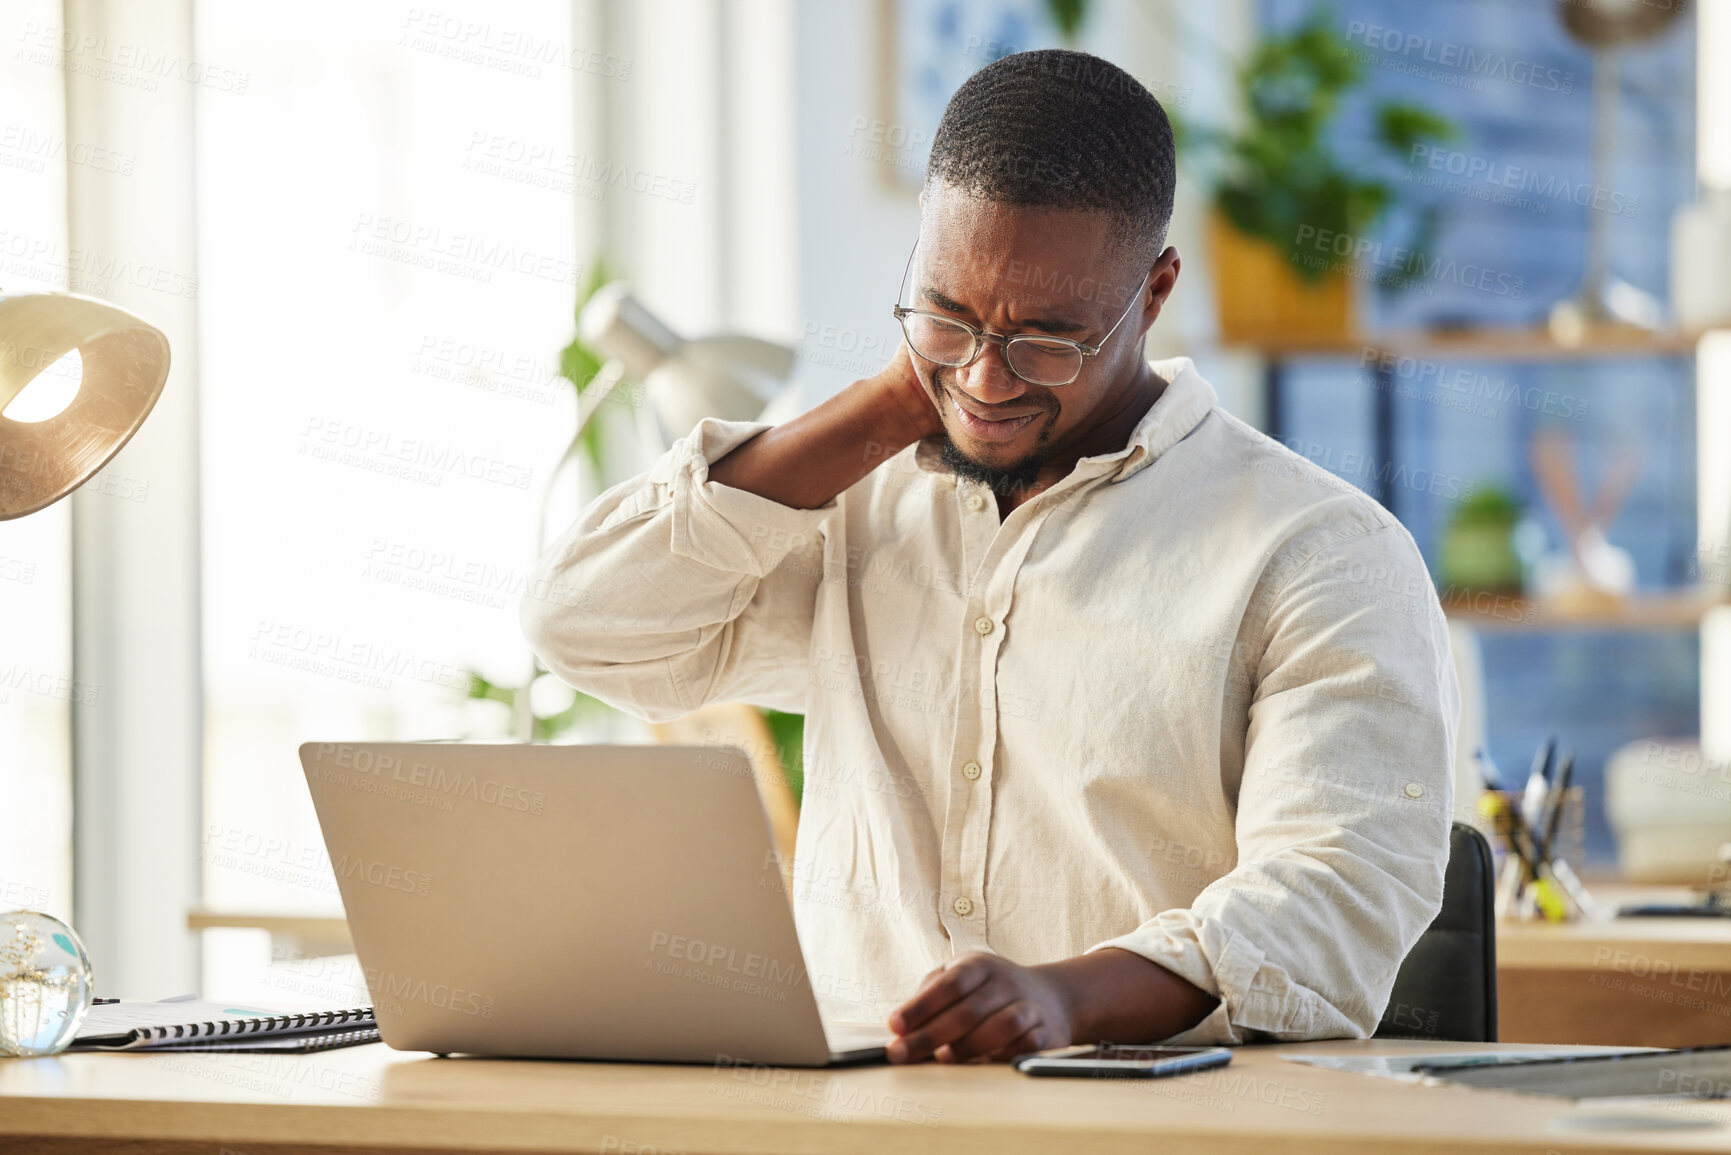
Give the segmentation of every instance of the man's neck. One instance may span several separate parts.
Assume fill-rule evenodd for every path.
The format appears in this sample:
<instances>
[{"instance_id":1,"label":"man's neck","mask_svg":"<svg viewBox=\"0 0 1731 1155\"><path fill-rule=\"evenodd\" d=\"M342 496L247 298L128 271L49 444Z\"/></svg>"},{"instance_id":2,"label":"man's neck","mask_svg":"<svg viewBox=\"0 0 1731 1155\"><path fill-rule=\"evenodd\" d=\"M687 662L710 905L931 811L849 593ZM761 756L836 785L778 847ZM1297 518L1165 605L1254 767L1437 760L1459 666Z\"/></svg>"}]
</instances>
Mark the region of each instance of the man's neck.
<instances>
[{"instance_id":1,"label":"man's neck","mask_svg":"<svg viewBox=\"0 0 1731 1155\"><path fill-rule=\"evenodd\" d=\"M1125 448L1135 428L1164 392L1167 382L1153 373L1146 360L1139 360L1140 371L1120 390L1103 404L1098 419L1078 435L1073 444L1064 446L1043 463L1033 483L995 491L1001 518L1066 477L1081 459L1111 453Z\"/></svg>"}]
</instances>

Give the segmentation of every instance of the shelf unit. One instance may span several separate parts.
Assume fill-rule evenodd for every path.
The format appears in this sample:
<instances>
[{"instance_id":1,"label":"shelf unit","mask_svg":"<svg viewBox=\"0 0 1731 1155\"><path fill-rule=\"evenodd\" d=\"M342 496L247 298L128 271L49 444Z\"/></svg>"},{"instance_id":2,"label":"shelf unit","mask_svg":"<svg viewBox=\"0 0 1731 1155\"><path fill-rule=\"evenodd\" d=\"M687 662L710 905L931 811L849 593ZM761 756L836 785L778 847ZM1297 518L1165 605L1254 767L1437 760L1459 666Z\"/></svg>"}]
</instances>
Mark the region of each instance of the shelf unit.
<instances>
[{"instance_id":1,"label":"shelf unit","mask_svg":"<svg viewBox=\"0 0 1731 1155\"><path fill-rule=\"evenodd\" d=\"M1652 630L1697 628L1708 610L1731 603L1722 591L1706 588L1640 592L1621 600L1596 605L1576 606L1512 597L1500 597L1486 609L1486 595L1472 598L1442 598L1443 611L1450 618L1486 632L1512 632L1526 630Z\"/></svg>"},{"instance_id":2,"label":"shelf unit","mask_svg":"<svg viewBox=\"0 0 1731 1155\"><path fill-rule=\"evenodd\" d=\"M1564 341L1548 328L1483 328L1373 332L1317 339L1277 339L1236 343L1226 347L1253 353L1263 359L1263 405L1265 430L1277 440L1284 440L1287 378L1291 363L1298 359L1354 357L1377 378L1372 397L1373 446L1377 462L1395 462L1395 368L1401 358L1470 361L1516 360L1535 361L1648 356L1677 357L1693 356L1703 333L1696 330L1647 331L1622 325L1586 329L1577 340ZM1395 494L1384 476L1376 477L1370 492L1381 503L1399 516Z\"/></svg>"},{"instance_id":3,"label":"shelf unit","mask_svg":"<svg viewBox=\"0 0 1731 1155\"><path fill-rule=\"evenodd\" d=\"M1402 358L1448 361L1562 361L1598 358L1693 357L1705 330L1650 331L1624 326L1604 326L1585 330L1577 340L1564 341L1548 328L1489 328L1389 331L1316 339L1276 339L1239 343L1230 347L1258 355L1263 361L1264 424L1270 436L1283 440L1287 380L1293 360L1352 357L1377 378L1371 401L1375 461L1388 466L1395 461L1395 373ZM1470 603L1443 605L1451 618L1487 631L1578 629L1684 629L1698 626L1706 610L1726 602L1726 593L1708 588L1640 592L1615 604L1572 608L1515 599L1497 603L1488 611ZM1372 479L1371 495L1398 517L1400 511L1385 468Z\"/></svg>"}]
</instances>

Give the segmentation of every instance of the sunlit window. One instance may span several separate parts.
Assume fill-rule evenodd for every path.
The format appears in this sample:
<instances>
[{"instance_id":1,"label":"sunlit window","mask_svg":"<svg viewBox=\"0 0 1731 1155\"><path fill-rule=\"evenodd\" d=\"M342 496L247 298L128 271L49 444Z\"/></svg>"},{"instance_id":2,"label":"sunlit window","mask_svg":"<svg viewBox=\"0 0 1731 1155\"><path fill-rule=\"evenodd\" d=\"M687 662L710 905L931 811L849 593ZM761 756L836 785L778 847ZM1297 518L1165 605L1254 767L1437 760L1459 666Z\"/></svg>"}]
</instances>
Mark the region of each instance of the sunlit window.
<instances>
[{"instance_id":1,"label":"sunlit window","mask_svg":"<svg viewBox=\"0 0 1731 1155\"><path fill-rule=\"evenodd\" d=\"M524 682L530 663L514 611L533 553L533 511L575 419L570 386L555 375L558 351L569 339L577 283L571 185L557 176L559 159L570 155L569 4L548 0L426 11L321 1L293 10L207 2L197 8L199 55L246 77L245 93L202 92L198 116L206 735L205 904L222 911L335 913L340 907L295 750L303 740L506 736L511 722L501 704L467 699L469 670L509 685ZM205 989L240 994L258 966L235 939L206 935Z\"/></svg>"},{"instance_id":2,"label":"sunlit window","mask_svg":"<svg viewBox=\"0 0 1731 1155\"><path fill-rule=\"evenodd\" d=\"M100 687L79 685L73 674L71 640L71 502L65 502L22 519L0 523L0 909L24 907L72 918L71 712L100 693ZM0 291L66 290L66 194L64 93L59 73L39 68L0 68ZM64 365L50 365L6 409L13 420L39 419L70 401ZM28 0L7 8L8 22L54 24L59 4ZM0 358L40 363L32 349L0 345ZM0 469L15 466L0 455Z\"/></svg>"}]
</instances>

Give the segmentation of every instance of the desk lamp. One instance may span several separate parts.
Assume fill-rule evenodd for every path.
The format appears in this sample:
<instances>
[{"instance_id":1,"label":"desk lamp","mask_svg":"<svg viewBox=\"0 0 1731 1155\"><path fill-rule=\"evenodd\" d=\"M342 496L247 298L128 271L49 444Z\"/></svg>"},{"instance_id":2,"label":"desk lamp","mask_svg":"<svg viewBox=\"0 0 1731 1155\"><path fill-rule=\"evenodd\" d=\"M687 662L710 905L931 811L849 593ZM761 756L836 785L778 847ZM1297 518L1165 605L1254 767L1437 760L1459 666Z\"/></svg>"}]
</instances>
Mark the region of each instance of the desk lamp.
<instances>
[{"instance_id":1,"label":"desk lamp","mask_svg":"<svg viewBox=\"0 0 1731 1155\"><path fill-rule=\"evenodd\" d=\"M1593 51L1592 122L1590 153L1591 177L1595 191L1615 188L1614 160L1623 47L1655 38L1684 14L1683 3L1643 3L1639 0L1556 0L1557 12L1568 35ZM1587 213L1587 239L1583 279L1574 296L1553 306L1549 321L1552 332L1562 344L1578 344L1589 327L1598 324L1622 324L1648 329L1660 328L1664 311L1655 297L1616 276L1610 269L1610 213L1591 209Z\"/></svg>"},{"instance_id":2,"label":"desk lamp","mask_svg":"<svg viewBox=\"0 0 1731 1155\"><path fill-rule=\"evenodd\" d=\"M765 411L781 411L793 402L792 392L784 387L794 365L795 349L751 336L724 334L688 340L677 335L633 297L626 281L614 281L595 291L577 318L579 335L584 342L619 364L613 378L629 378L643 384L665 444L686 435L702 418L712 416L732 420L776 420Z\"/></svg>"},{"instance_id":3,"label":"desk lamp","mask_svg":"<svg viewBox=\"0 0 1731 1155\"><path fill-rule=\"evenodd\" d=\"M0 294L0 521L16 519L46 508L82 485L111 459L142 425L160 394L168 373L169 347L166 336L131 313L98 299L70 293ZM0 913L0 1055L41 1056L61 1051L71 1042L92 1003L92 972L87 952L69 925L34 910Z\"/></svg>"},{"instance_id":4,"label":"desk lamp","mask_svg":"<svg viewBox=\"0 0 1731 1155\"><path fill-rule=\"evenodd\" d=\"M692 339L681 337L633 297L628 283L617 279L594 291L577 316L578 340L607 359L580 396L576 426L569 447L546 481L536 521L535 558L545 551L547 511L565 469L579 457L584 433L613 392L628 379L642 385L661 449L689 433L704 417L775 422L793 414L798 391L788 383L797 356L793 348L750 336L725 334ZM560 712L550 705L537 712L531 700L536 685L547 685L562 698L568 694L535 663L530 670L531 693L517 693L512 703L518 740L532 741L536 717Z\"/></svg>"},{"instance_id":5,"label":"desk lamp","mask_svg":"<svg viewBox=\"0 0 1731 1155\"><path fill-rule=\"evenodd\" d=\"M79 487L111 460L141 426L154 405L166 380L170 357L168 341L161 332L129 312L101 300L75 293L0 293L0 520L19 518L49 506ZM26 387L72 352L78 353L70 403L54 405L64 393L55 381L43 380L25 394Z\"/></svg>"}]
</instances>

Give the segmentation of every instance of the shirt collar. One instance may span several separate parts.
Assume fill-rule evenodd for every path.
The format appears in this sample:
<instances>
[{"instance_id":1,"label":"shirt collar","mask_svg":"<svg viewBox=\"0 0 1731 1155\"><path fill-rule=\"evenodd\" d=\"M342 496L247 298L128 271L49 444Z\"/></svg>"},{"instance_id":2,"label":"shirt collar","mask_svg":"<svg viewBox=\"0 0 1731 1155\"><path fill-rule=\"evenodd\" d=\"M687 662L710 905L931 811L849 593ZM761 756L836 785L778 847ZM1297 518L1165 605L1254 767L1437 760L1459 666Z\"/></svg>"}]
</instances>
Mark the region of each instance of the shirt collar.
<instances>
[{"instance_id":1,"label":"shirt collar","mask_svg":"<svg viewBox=\"0 0 1731 1155\"><path fill-rule=\"evenodd\" d=\"M1106 475L1109 481L1123 481L1151 463L1195 429L1218 402L1215 392L1187 356L1149 362L1153 372L1168 383L1163 393L1134 428L1124 449L1079 460L1075 471ZM939 438L928 438L916 445L915 464L929 472L950 474L942 463Z\"/></svg>"}]
</instances>

